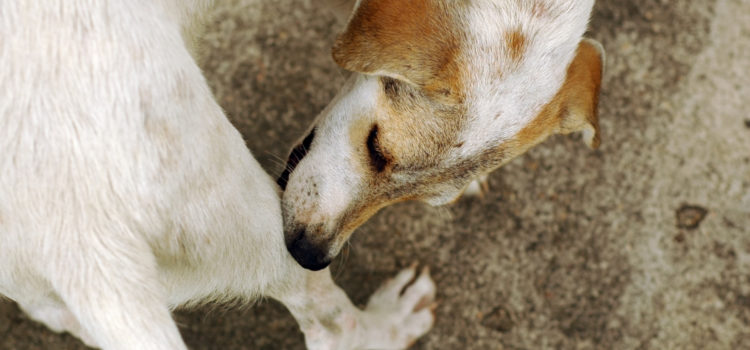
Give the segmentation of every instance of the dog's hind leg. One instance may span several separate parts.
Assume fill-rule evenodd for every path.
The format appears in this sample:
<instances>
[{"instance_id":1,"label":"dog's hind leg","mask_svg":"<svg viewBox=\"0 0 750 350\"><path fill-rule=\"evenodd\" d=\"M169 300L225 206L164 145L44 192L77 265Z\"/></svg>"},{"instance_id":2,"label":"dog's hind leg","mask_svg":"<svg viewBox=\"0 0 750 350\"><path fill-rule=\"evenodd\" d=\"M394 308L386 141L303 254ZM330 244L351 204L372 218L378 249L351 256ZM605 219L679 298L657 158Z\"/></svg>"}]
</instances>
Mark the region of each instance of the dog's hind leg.
<instances>
[{"instance_id":1,"label":"dog's hind leg","mask_svg":"<svg viewBox=\"0 0 750 350\"><path fill-rule=\"evenodd\" d=\"M61 333L67 332L78 338L89 347L99 347L91 336L83 329L78 321L66 306L55 296L49 296L45 298L32 300L19 300L19 304L22 310L31 318L46 325L52 331Z\"/></svg>"},{"instance_id":2,"label":"dog's hind leg","mask_svg":"<svg viewBox=\"0 0 750 350\"><path fill-rule=\"evenodd\" d=\"M78 321L84 334L89 334L93 340L87 340L104 349L136 349L140 350L159 349L186 349L169 311L163 286L159 283L156 261L148 244L126 229L116 234L110 231L86 232L63 244L51 254L46 274L52 288L69 311ZM54 317L63 321L66 315L62 313ZM72 241L81 243L71 245Z\"/></svg>"}]
</instances>

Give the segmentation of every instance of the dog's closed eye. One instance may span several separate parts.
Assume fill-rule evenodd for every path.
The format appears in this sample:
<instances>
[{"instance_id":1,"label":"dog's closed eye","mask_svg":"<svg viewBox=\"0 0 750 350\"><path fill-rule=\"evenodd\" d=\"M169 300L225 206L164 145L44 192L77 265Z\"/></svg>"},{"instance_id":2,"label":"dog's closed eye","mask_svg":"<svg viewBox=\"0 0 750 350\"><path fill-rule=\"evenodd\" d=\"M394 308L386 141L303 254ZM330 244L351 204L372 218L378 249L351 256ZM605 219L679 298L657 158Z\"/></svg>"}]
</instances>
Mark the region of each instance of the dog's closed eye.
<instances>
[{"instance_id":1,"label":"dog's closed eye","mask_svg":"<svg viewBox=\"0 0 750 350\"><path fill-rule=\"evenodd\" d=\"M368 151L370 163L377 172L379 173L384 171L389 162L389 160L382 148L379 142L378 135L378 125L374 124L367 138L366 144Z\"/></svg>"}]
</instances>

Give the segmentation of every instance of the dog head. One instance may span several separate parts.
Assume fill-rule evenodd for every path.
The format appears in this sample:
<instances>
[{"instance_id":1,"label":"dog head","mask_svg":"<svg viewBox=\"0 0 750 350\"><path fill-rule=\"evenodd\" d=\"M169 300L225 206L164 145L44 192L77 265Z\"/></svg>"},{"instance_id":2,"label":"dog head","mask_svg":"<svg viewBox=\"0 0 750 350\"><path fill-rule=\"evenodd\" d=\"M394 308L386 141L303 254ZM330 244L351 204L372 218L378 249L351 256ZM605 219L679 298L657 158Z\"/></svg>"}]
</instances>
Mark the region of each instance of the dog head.
<instances>
[{"instance_id":1,"label":"dog head","mask_svg":"<svg viewBox=\"0 0 750 350\"><path fill-rule=\"evenodd\" d=\"M486 0L360 0L347 26L333 47L333 58L342 67L354 73L331 104L322 112L301 144L291 152L287 169L278 180L285 190L282 203L287 247L301 265L311 269L324 268L339 251L353 230L384 206L404 200L421 200L435 206L454 201L473 178L497 168L552 134L582 131L584 140L590 147L598 147L599 137L596 111L604 52L598 43L582 38L594 1L564 0L496 1Z\"/></svg>"}]
</instances>

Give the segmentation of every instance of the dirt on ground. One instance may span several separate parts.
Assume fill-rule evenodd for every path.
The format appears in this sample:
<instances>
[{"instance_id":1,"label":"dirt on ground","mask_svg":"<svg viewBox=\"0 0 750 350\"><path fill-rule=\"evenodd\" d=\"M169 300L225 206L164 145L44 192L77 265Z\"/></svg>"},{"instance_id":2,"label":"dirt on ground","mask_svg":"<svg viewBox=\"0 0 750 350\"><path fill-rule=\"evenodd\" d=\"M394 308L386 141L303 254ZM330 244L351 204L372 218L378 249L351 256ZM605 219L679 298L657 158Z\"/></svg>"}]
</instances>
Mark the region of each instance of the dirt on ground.
<instances>
[{"instance_id":1,"label":"dirt on ground","mask_svg":"<svg viewBox=\"0 0 750 350\"><path fill-rule=\"evenodd\" d=\"M603 144L596 152L586 148L578 135L554 137L490 175L490 192L483 198L466 198L453 205L435 208L419 203L404 203L384 209L354 234L350 246L332 266L337 281L360 306L380 283L414 261L430 266L438 288L439 305L434 329L413 347L419 349L750 349L750 114L745 106L750 92L750 2L744 0L608 1L596 3L588 36L598 39L607 50L607 63L599 109ZM249 148L271 174L279 174L287 151L334 95L346 76L330 59L330 47L341 26L313 0L231 1L217 8L204 36L201 63L220 104L245 138ZM184 338L192 349L303 349L303 338L290 314L277 302L263 300L249 309L218 305L176 313ZM83 349L83 345L67 334L55 334L24 316L14 303L0 301L0 349Z\"/></svg>"}]
</instances>

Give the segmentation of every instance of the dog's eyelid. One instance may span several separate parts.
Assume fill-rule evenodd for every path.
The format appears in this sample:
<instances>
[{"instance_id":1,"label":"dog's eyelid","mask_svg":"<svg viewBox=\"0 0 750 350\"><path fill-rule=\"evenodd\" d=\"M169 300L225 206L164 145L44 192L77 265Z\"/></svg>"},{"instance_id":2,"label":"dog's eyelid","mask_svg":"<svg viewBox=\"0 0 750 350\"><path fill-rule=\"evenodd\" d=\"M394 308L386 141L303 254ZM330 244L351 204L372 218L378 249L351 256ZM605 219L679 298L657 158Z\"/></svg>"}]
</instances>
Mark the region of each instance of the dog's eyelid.
<instances>
[{"instance_id":1,"label":"dog's eyelid","mask_svg":"<svg viewBox=\"0 0 750 350\"><path fill-rule=\"evenodd\" d=\"M380 78L380 79L383 86L383 90L385 94L392 97L398 95L399 91L399 81L396 79L391 77L385 76L384 76Z\"/></svg>"}]
</instances>

